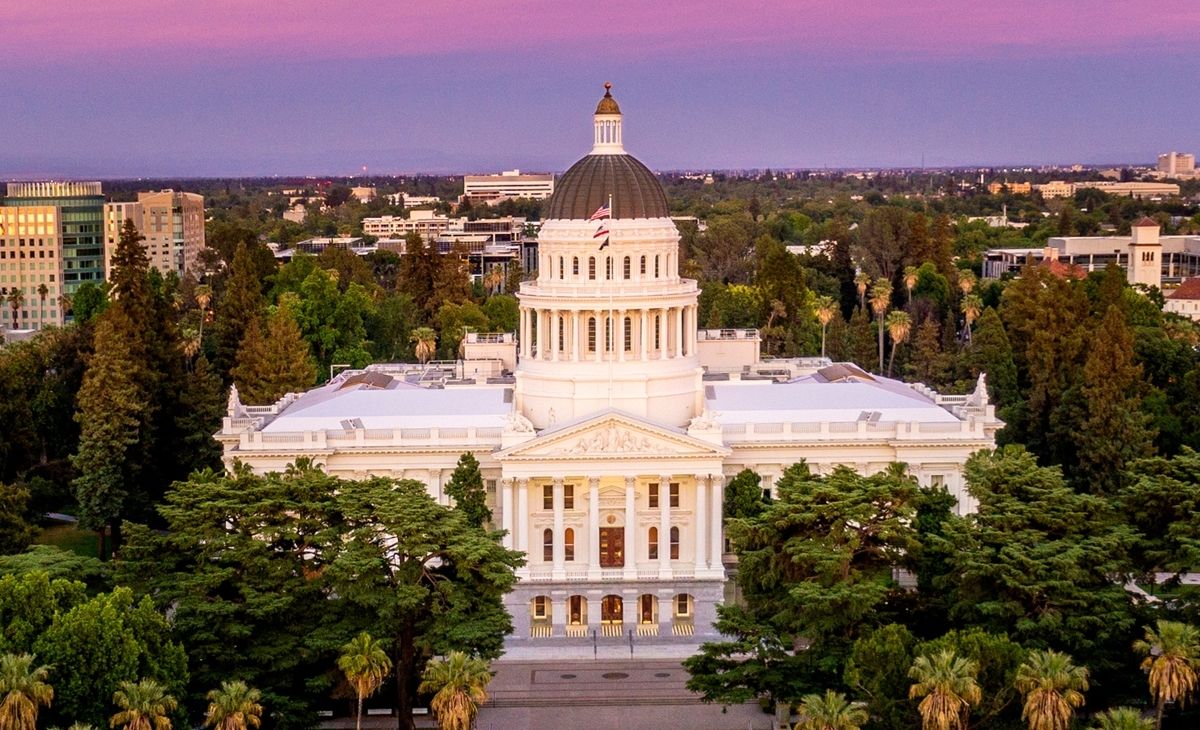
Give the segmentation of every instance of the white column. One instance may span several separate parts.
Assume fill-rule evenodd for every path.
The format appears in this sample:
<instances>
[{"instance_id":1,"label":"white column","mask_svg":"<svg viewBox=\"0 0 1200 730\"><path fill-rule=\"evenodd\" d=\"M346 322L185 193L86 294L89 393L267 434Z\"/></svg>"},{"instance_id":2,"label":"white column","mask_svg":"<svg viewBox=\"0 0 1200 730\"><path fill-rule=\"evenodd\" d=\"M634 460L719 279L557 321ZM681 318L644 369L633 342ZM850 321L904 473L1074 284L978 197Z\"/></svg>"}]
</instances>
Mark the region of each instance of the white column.
<instances>
[{"instance_id":1,"label":"white column","mask_svg":"<svg viewBox=\"0 0 1200 730\"><path fill-rule=\"evenodd\" d=\"M683 357L683 308L675 308L675 317L676 335L674 344L675 350L674 354L676 358Z\"/></svg>"},{"instance_id":2,"label":"white column","mask_svg":"<svg viewBox=\"0 0 1200 730\"><path fill-rule=\"evenodd\" d=\"M711 532L711 538L709 546L710 552L710 568L723 570L723 556L724 544L722 528L723 522L723 509L724 475L714 475L711 480L711 493L712 508L710 516Z\"/></svg>"},{"instance_id":3,"label":"white column","mask_svg":"<svg viewBox=\"0 0 1200 730\"><path fill-rule=\"evenodd\" d=\"M707 518L707 506L708 496L707 492L708 480L707 476L697 475L695 479L696 483L694 519L692 523L695 535L694 561L697 573L707 568L709 558L706 548L706 534L708 529Z\"/></svg>"},{"instance_id":4,"label":"white column","mask_svg":"<svg viewBox=\"0 0 1200 730\"><path fill-rule=\"evenodd\" d=\"M657 311L659 338L659 359L667 359L668 346L667 331L668 310L664 308Z\"/></svg>"},{"instance_id":5,"label":"white column","mask_svg":"<svg viewBox=\"0 0 1200 730\"><path fill-rule=\"evenodd\" d=\"M670 550L670 520L669 493L670 475L664 475L660 476L659 493L659 578L669 578L671 573Z\"/></svg>"},{"instance_id":6,"label":"white column","mask_svg":"<svg viewBox=\"0 0 1200 730\"><path fill-rule=\"evenodd\" d=\"M519 311L519 320L518 335L520 346L519 353L522 358L527 357L527 351L528 341L526 325L526 310L523 306Z\"/></svg>"},{"instance_id":7,"label":"white column","mask_svg":"<svg viewBox=\"0 0 1200 730\"><path fill-rule=\"evenodd\" d=\"M637 480L633 477L625 477L625 505L624 554L624 571L623 576L628 579L637 577L637 525L635 485Z\"/></svg>"},{"instance_id":8,"label":"white column","mask_svg":"<svg viewBox=\"0 0 1200 730\"><path fill-rule=\"evenodd\" d=\"M516 526L516 542L521 552L528 553L529 528L528 493L528 479L518 479L516 483L517 487L517 509L514 522Z\"/></svg>"},{"instance_id":9,"label":"white column","mask_svg":"<svg viewBox=\"0 0 1200 730\"><path fill-rule=\"evenodd\" d=\"M514 480L510 478L501 479L500 485L501 493L502 527L507 533L504 539L504 546L509 549L515 549L515 542L513 504L513 496Z\"/></svg>"},{"instance_id":10,"label":"white column","mask_svg":"<svg viewBox=\"0 0 1200 730\"><path fill-rule=\"evenodd\" d=\"M537 334L538 350L537 355L538 359L543 360L549 359L548 354L548 342L549 342L547 322L549 318L546 311L541 309L536 310L537 322Z\"/></svg>"},{"instance_id":11,"label":"white column","mask_svg":"<svg viewBox=\"0 0 1200 730\"><path fill-rule=\"evenodd\" d=\"M564 484L562 478L555 478L552 483L553 487L553 529L554 533L553 552L553 569L554 577L558 579L565 577L564 511Z\"/></svg>"},{"instance_id":12,"label":"white column","mask_svg":"<svg viewBox=\"0 0 1200 730\"><path fill-rule=\"evenodd\" d=\"M599 478L593 477L588 479L589 489L588 538L589 579L594 580L600 578L600 544L598 531L600 526Z\"/></svg>"},{"instance_id":13,"label":"white column","mask_svg":"<svg viewBox=\"0 0 1200 730\"><path fill-rule=\"evenodd\" d=\"M557 310L551 310L549 316L551 323L549 334L551 341L551 360L556 362L559 360L560 346L559 334L560 320L560 312Z\"/></svg>"}]
</instances>

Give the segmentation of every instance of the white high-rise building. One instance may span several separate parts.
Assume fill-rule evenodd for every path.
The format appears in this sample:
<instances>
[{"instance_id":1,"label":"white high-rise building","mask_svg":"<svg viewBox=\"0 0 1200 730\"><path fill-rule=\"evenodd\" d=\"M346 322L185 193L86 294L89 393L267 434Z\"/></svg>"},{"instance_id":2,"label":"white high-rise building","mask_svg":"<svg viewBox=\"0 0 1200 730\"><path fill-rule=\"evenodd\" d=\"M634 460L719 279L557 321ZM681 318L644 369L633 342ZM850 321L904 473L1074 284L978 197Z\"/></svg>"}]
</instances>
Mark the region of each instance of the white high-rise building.
<instances>
[{"instance_id":1,"label":"white high-rise building","mask_svg":"<svg viewBox=\"0 0 1200 730\"><path fill-rule=\"evenodd\" d=\"M759 362L759 336L756 330L698 330L696 281L679 276L678 238L659 179L624 148L623 115L607 90L593 117L593 149L561 177L541 227L538 278L520 286L520 332L467 335L463 360L438 366L383 365L341 374L327 385L267 406L245 407L233 393L220 438L228 465L239 459L258 472L282 469L303 455L333 474L353 478L381 475L422 480L435 498L448 505L445 485L461 453L470 451L480 460L496 523L507 532L506 544L528 555L516 587L505 600L516 627L508 644L553 651L571 637L596 635L614 642L635 632L639 642L707 640L714 636L715 607L724 600L726 583L723 502L725 482L746 468L761 474L765 489L774 489L784 470L803 459L819 474L843 465L871 474L903 461L920 484L944 486L957 497L960 513L975 509L963 483L963 466L970 453L992 446L1000 425L982 382L971 396L941 396L925 388L867 374L854 365L813 358Z\"/></svg>"}]
</instances>

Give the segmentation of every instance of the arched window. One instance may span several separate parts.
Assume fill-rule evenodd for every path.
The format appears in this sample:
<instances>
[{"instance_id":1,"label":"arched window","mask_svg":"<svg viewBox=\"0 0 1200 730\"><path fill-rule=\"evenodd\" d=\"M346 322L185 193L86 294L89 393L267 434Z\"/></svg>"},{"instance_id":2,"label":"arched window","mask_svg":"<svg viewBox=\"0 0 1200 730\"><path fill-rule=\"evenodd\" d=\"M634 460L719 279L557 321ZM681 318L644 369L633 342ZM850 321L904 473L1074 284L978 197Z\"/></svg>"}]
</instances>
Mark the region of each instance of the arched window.
<instances>
[{"instance_id":1,"label":"arched window","mask_svg":"<svg viewBox=\"0 0 1200 730\"><path fill-rule=\"evenodd\" d=\"M564 559L567 561L574 561L575 557L574 545L575 539L575 534L573 528L566 528L564 535Z\"/></svg>"},{"instance_id":2,"label":"arched window","mask_svg":"<svg viewBox=\"0 0 1200 730\"><path fill-rule=\"evenodd\" d=\"M628 352L632 350L632 321L630 317L624 317L624 350Z\"/></svg>"},{"instance_id":3,"label":"arched window","mask_svg":"<svg viewBox=\"0 0 1200 730\"><path fill-rule=\"evenodd\" d=\"M654 349L661 349L661 315L655 315L654 320Z\"/></svg>"},{"instance_id":4,"label":"arched window","mask_svg":"<svg viewBox=\"0 0 1200 730\"><path fill-rule=\"evenodd\" d=\"M623 260L623 278L627 280L631 278L631 261L630 257L626 256Z\"/></svg>"},{"instance_id":5,"label":"arched window","mask_svg":"<svg viewBox=\"0 0 1200 730\"><path fill-rule=\"evenodd\" d=\"M670 539L670 559L675 560L679 560L679 542L680 534L678 526L672 526L669 533Z\"/></svg>"},{"instance_id":6,"label":"arched window","mask_svg":"<svg viewBox=\"0 0 1200 730\"><path fill-rule=\"evenodd\" d=\"M642 255L640 258L640 274L644 276L646 273L647 266L646 265L646 256Z\"/></svg>"},{"instance_id":7,"label":"arched window","mask_svg":"<svg viewBox=\"0 0 1200 730\"><path fill-rule=\"evenodd\" d=\"M657 527L651 526L648 532L648 559L653 560L658 559L658 531Z\"/></svg>"},{"instance_id":8,"label":"arched window","mask_svg":"<svg viewBox=\"0 0 1200 730\"><path fill-rule=\"evenodd\" d=\"M655 610L657 601L655 596L651 594L644 594L639 597L639 622L642 624L651 624L655 623Z\"/></svg>"},{"instance_id":9,"label":"arched window","mask_svg":"<svg viewBox=\"0 0 1200 730\"><path fill-rule=\"evenodd\" d=\"M660 259L659 255L655 255L654 262L654 278L659 278L660 274Z\"/></svg>"},{"instance_id":10,"label":"arched window","mask_svg":"<svg viewBox=\"0 0 1200 730\"><path fill-rule=\"evenodd\" d=\"M597 348L597 329L595 317L588 317L588 351L595 352Z\"/></svg>"},{"instance_id":11,"label":"arched window","mask_svg":"<svg viewBox=\"0 0 1200 730\"><path fill-rule=\"evenodd\" d=\"M610 281L613 277L613 262L612 257L606 257L606 279Z\"/></svg>"},{"instance_id":12,"label":"arched window","mask_svg":"<svg viewBox=\"0 0 1200 730\"><path fill-rule=\"evenodd\" d=\"M588 276L589 280L595 280L596 276L596 264L595 257L589 257L588 262Z\"/></svg>"},{"instance_id":13,"label":"arched window","mask_svg":"<svg viewBox=\"0 0 1200 730\"><path fill-rule=\"evenodd\" d=\"M554 558L553 553L553 530L548 528L543 531L543 562L552 562Z\"/></svg>"},{"instance_id":14,"label":"arched window","mask_svg":"<svg viewBox=\"0 0 1200 730\"><path fill-rule=\"evenodd\" d=\"M580 272L579 271L579 257L573 257L572 272L573 276L578 276Z\"/></svg>"},{"instance_id":15,"label":"arched window","mask_svg":"<svg viewBox=\"0 0 1200 730\"><path fill-rule=\"evenodd\" d=\"M558 351L565 351L565 333L566 323L565 317L560 316L558 319Z\"/></svg>"},{"instance_id":16,"label":"arched window","mask_svg":"<svg viewBox=\"0 0 1200 730\"><path fill-rule=\"evenodd\" d=\"M565 278L564 258L560 256L559 259L559 276L560 280Z\"/></svg>"},{"instance_id":17,"label":"arched window","mask_svg":"<svg viewBox=\"0 0 1200 730\"><path fill-rule=\"evenodd\" d=\"M584 623L586 604L586 599L579 595L571 595L568 600L568 623L572 625L580 625Z\"/></svg>"},{"instance_id":18,"label":"arched window","mask_svg":"<svg viewBox=\"0 0 1200 730\"><path fill-rule=\"evenodd\" d=\"M606 316L605 321L605 350L610 353L613 349L613 343L612 330L613 322L611 316Z\"/></svg>"}]
</instances>

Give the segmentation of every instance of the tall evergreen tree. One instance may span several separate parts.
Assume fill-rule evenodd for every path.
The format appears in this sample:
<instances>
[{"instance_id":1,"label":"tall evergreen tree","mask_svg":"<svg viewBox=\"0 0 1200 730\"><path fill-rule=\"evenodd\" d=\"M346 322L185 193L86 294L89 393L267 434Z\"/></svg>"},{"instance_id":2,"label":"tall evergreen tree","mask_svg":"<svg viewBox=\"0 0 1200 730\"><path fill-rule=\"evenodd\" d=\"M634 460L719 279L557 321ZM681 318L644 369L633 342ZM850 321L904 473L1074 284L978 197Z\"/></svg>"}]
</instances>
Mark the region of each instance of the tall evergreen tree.
<instances>
[{"instance_id":1,"label":"tall evergreen tree","mask_svg":"<svg viewBox=\"0 0 1200 730\"><path fill-rule=\"evenodd\" d=\"M446 493L455 500L455 509L461 513L470 524L481 527L491 522L493 515L486 503L486 491L479 463L472 453L467 452L461 455L453 472L446 486Z\"/></svg>"},{"instance_id":2,"label":"tall evergreen tree","mask_svg":"<svg viewBox=\"0 0 1200 730\"><path fill-rule=\"evenodd\" d=\"M996 402L1002 405L1012 404L1017 399L1017 373L1009 340L999 316L993 308L987 307L979 319L971 343L963 352L964 377L973 382L980 373L986 373L989 395Z\"/></svg>"},{"instance_id":3,"label":"tall evergreen tree","mask_svg":"<svg viewBox=\"0 0 1200 730\"><path fill-rule=\"evenodd\" d=\"M237 355L251 321L261 321L265 304L262 294L262 285L251 253L244 242L238 244L233 260L231 275L216 306L213 326L214 354L213 364L219 374L228 381L232 379L231 372L237 363Z\"/></svg>"},{"instance_id":4,"label":"tall evergreen tree","mask_svg":"<svg viewBox=\"0 0 1200 730\"><path fill-rule=\"evenodd\" d=\"M206 357L202 353L194 363L191 372L185 377L180 390L180 407L175 415L182 448L178 456L182 473L189 474L198 469L219 467L221 463L221 446L212 436L220 427L225 405L224 387L219 377L209 365Z\"/></svg>"},{"instance_id":5,"label":"tall evergreen tree","mask_svg":"<svg viewBox=\"0 0 1200 730\"><path fill-rule=\"evenodd\" d=\"M238 355L237 364L231 373L244 401L253 404L268 404L274 402L287 393L304 391L315 383L317 374L312 361L308 344L304 339L289 306L285 305L276 308L270 316L265 336L257 320L251 320Z\"/></svg>"},{"instance_id":6,"label":"tall evergreen tree","mask_svg":"<svg viewBox=\"0 0 1200 730\"><path fill-rule=\"evenodd\" d=\"M946 379L947 359L942 351L938 324L933 316L927 316L916 329L916 333L913 339L912 352L909 359L908 372L912 379L934 388L940 388Z\"/></svg>"}]
</instances>

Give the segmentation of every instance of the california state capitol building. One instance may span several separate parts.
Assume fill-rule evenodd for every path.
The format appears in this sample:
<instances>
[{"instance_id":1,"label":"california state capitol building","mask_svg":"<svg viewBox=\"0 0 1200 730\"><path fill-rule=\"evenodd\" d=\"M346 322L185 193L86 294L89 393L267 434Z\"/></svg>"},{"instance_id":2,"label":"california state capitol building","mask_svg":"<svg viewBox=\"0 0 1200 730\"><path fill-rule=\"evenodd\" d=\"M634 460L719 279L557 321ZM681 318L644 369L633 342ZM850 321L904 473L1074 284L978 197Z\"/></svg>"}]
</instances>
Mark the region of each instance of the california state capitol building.
<instances>
[{"instance_id":1,"label":"california state capitol building","mask_svg":"<svg viewBox=\"0 0 1200 730\"><path fill-rule=\"evenodd\" d=\"M853 364L810 358L762 360L757 330L700 330L697 281L679 276L679 235L657 176L624 149L623 114L607 87L593 117L593 148L561 176L543 214L536 279L521 284L519 333L467 333L460 361L380 365L340 373L327 384L267 406L244 406L233 390L219 438L227 467L240 460L257 472L279 471L304 456L335 476L352 479L380 476L420 480L441 504L451 504L444 488L461 454L471 451L480 463L496 525L506 531L505 543L528 557L506 602L515 626L508 647L559 647L602 639L694 644L714 638L715 607L726 598L727 568L722 523L724 485L744 468L756 471L771 490L786 468L804 459L816 473L827 474L840 464L870 474L902 461L922 485L944 485L957 499L960 514L975 509L963 482L963 464L977 450L992 447L1000 423L982 382L971 396L942 396L924 387L868 374Z\"/></svg>"}]
</instances>

